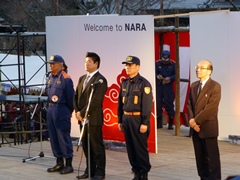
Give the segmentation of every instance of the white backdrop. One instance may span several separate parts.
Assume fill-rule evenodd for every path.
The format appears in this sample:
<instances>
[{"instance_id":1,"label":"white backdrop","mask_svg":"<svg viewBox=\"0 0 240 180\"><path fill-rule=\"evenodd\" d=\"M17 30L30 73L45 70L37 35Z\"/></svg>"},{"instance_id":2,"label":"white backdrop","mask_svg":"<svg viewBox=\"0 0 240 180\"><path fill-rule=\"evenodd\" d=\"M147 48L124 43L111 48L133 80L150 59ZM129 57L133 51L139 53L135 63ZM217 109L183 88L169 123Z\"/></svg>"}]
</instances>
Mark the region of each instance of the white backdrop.
<instances>
[{"instance_id":1,"label":"white backdrop","mask_svg":"<svg viewBox=\"0 0 240 180\"><path fill-rule=\"evenodd\" d=\"M222 87L222 94L219 111L219 128L220 132L219 139L222 140L227 140L229 135L238 135L240 132L240 85L239 81L240 73L240 63L239 59L240 55L239 45L240 39L240 12L222 12L220 13L207 14L195 15L191 15L190 20L190 33L191 55L191 82L196 81L197 79L195 73L194 67L200 60L205 59L210 60L213 64L213 71L212 78L220 83Z\"/></svg>"},{"instance_id":2,"label":"white backdrop","mask_svg":"<svg viewBox=\"0 0 240 180\"><path fill-rule=\"evenodd\" d=\"M107 79L109 87L116 82L117 77L125 67L120 63L129 55L134 55L139 57L141 61L141 65L140 74L147 78L152 85L154 91L153 93L155 96L155 72L154 49L154 31L153 16L128 16L106 15L99 15L97 16L66 16L46 17L47 52L48 56L55 54L62 55L69 67L69 74L72 78L76 87L78 78L85 73L84 67L85 55L87 51L95 52L100 56L101 60L100 71ZM73 117L72 122L72 136L77 137L79 136L79 128L76 121ZM132 30L127 30L125 26L129 24ZM109 29L107 30L101 30L102 27ZM86 28L92 25L93 29ZM94 30L94 26L98 28Z\"/></svg>"}]
</instances>

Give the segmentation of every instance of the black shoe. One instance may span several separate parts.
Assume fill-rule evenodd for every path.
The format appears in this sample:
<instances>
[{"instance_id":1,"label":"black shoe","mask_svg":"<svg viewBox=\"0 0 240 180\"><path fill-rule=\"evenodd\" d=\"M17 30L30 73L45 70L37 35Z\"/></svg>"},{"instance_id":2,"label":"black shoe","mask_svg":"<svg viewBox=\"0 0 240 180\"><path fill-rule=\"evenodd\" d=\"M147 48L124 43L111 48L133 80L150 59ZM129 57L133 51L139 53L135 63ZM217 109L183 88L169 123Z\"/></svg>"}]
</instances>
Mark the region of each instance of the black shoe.
<instances>
[{"instance_id":1,"label":"black shoe","mask_svg":"<svg viewBox=\"0 0 240 180\"><path fill-rule=\"evenodd\" d=\"M173 127L174 117L169 117L168 129L171 130L173 130Z\"/></svg>"},{"instance_id":2,"label":"black shoe","mask_svg":"<svg viewBox=\"0 0 240 180\"><path fill-rule=\"evenodd\" d=\"M88 174L84 173L84 174L80 176L76 176L77 179L87 179L88 178Z\"/></svg>"},{"instance_id":3,"label":"black shoe","mask_svg":"<svg viewBox=\"0 0 240 180\"><path fill-rule=\"evenodd\" d=\"M134 178L131 180L141 180L141 176L140 173L134 173Z\"/></svg>"},{"instance_id":4,"label":"black shoe","mask_svg":"<svg viewBox=\"0 0 240 180\"><path fill-rule=\"evenodd\" d=\"M63 163L62 165L57 165L59 164L55 165L54 167L50 168L47 169L47 172L56 172L61 171L64 167Z\"/></svg>"},{"instance_id":5,"label":"black shoe","mask_svg":"<svg viewBox=\"0 0 240 180\"><path fill-rule=\"evenodd\" d=\"M157 118L157 129L164 127L162 125L162 117L161 116Z\"/></svg>"},{"instance_id":6,"label":"black shoe","mask_svg":"<svg viewBox=\"0 0 240 180\"><path fill-rule=\"evenodd\" d=\"M65 166L60 172L60 174L65 174L72 173L74 171L72 166Z\"/></svg>"},{"instance_id":7,"label":"black shoe","mask_svg":"<svg viewBox=\"0 0 240 180\"><path fill-rule=\"evenodd\" d=\"M142 175L141 180L148 180L148 173L142 173Z\"/></svg>"},{"instance_id":8,"label":"black shoe","mask_svg":"<svg viewBox=\"0 0 240 180\"><path fill-rule=\"evenodd\" d=\"M105 178L105 176L102 176L96 175L92 177L91 180L104 180Z\"/></svg>"},{"instance_id":9,"label":"black shoe","mask_svg":"<svg viewBox=\"0 0 240 180\"><path fill-rule=\"evenodd\" d=\"M158 124L157 127L157 129L163 128L163 126Z\"/></svg>"}]
</instances>

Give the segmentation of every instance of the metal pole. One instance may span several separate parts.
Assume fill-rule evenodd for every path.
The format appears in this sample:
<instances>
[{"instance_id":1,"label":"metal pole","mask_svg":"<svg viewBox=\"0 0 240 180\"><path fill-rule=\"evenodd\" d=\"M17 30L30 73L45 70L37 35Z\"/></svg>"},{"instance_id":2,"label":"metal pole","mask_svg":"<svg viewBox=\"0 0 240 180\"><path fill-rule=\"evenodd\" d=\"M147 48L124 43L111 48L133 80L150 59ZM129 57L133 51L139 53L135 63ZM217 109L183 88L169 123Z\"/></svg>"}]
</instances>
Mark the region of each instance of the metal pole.
<instances>
[{"instance_id":1,"label":"metal pole","mask_svg":"<svg viewBox=\"0 0 240 180\"><path fill-rule=\"evenodd\" d=\"M59 1L57 0L55 0L55 15L58 16L59 14Z\"/></svg>"},{"instance_id":2,"label":"metal pole","mask_svg":"<svg viewBox=\"0 0 240 180\"><path fill-rule=\"evenodd\" d=\"M120 15L120 4L119 0L116 0L116 10L118 15Z\"/></svg>"},{"instance_id":3,"label":"metal pole","mask_svg":"<svg viewBox=\"0 0 240 180\"><path fill-rule=\"evenodd\" d=\"M84 126L87 125L88 131L87 138L88 136L88 158L87 156L88 160L88 176L89 174L88 179L90 180L91 178L91 164L90 157L91 159L90 154L90 127L89 122L87 118L90 105L92 98L92 96L94 91L94 87L95 86L91 85L92 86L91 91L88 102L87 107L85 113L83 126L82 131L81 131L78 145L77 149L78 151L78 147L79 148L83 133L84 133Z\"/></svg>"},{"instance_id":4,"label":"metal pole","mask_svg":"<svg viewBox=\"0 0 240 180\"><path fill-rule=\"evenodd\" d=\"M175 107L175 117L176 121L175 128L175 135L178 136L180 135L180 71L179 54L179 32L176 32L176 40L175 38L176 46L175 52L176 56L176 90ZM176 17L175 20L175 25L177 29L179 26L179 17Z\"/></svg>"}]
</instances>

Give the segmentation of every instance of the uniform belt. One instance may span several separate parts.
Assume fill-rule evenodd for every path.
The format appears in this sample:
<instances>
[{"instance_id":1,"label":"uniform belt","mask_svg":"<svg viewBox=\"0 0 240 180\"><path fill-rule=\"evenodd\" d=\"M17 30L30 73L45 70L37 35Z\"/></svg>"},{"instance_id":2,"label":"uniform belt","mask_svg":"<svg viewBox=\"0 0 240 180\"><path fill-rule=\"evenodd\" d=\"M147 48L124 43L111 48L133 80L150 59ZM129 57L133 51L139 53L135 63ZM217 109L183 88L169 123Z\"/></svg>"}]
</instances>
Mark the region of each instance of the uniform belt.
<instances>
[{"instance_id":1,"label":"uniform belt","mask_svg":"<svg viewBox=\"0 0 240 180\"><path fill-rule=\"evenodd\" d=\"M126 115L133 116L137 116L141 115L141 112L128 112L124 111L125 116Z\"/></svg>"},{"instance_id":2,"label":"uniform belt","mask_svg":"<svg viewBox=\"0 0 240 180\"><path fill-rule=\"evenodd\" d=\"M49 107L55 107L60 106L64 106L66 104L53 103L48 103Z\"/></svg>"}]
</instances>

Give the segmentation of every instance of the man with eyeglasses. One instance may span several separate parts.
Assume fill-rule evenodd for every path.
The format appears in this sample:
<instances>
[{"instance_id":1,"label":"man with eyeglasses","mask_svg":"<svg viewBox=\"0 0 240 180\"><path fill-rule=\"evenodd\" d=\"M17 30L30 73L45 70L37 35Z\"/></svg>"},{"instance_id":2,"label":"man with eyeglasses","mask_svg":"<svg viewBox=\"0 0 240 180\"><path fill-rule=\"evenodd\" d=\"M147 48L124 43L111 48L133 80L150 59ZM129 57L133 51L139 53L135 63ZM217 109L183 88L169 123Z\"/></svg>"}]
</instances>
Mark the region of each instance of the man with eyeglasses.
<instances>
[{"instance_id":1,"label":"man with eyeglasses","mask_svg":"<svg viewBox=\"0 0 240 180\"><path fill-rule=\"evenodd\" d=\"M217 138L219 134L218 121L218 108L221 97L221 85L217 82L211 79L211 75L213 70L213 67L211 62L207 60L201 60L195 68L196 70L196 75L199 79L199 81L193 82L191 85L188 101L188 111L190 130L190 134L192 138L195 154L196 162L198 173L201 179L217 180L221 180L221 168L219 151Z\"/></svg>"}]
</instances>

